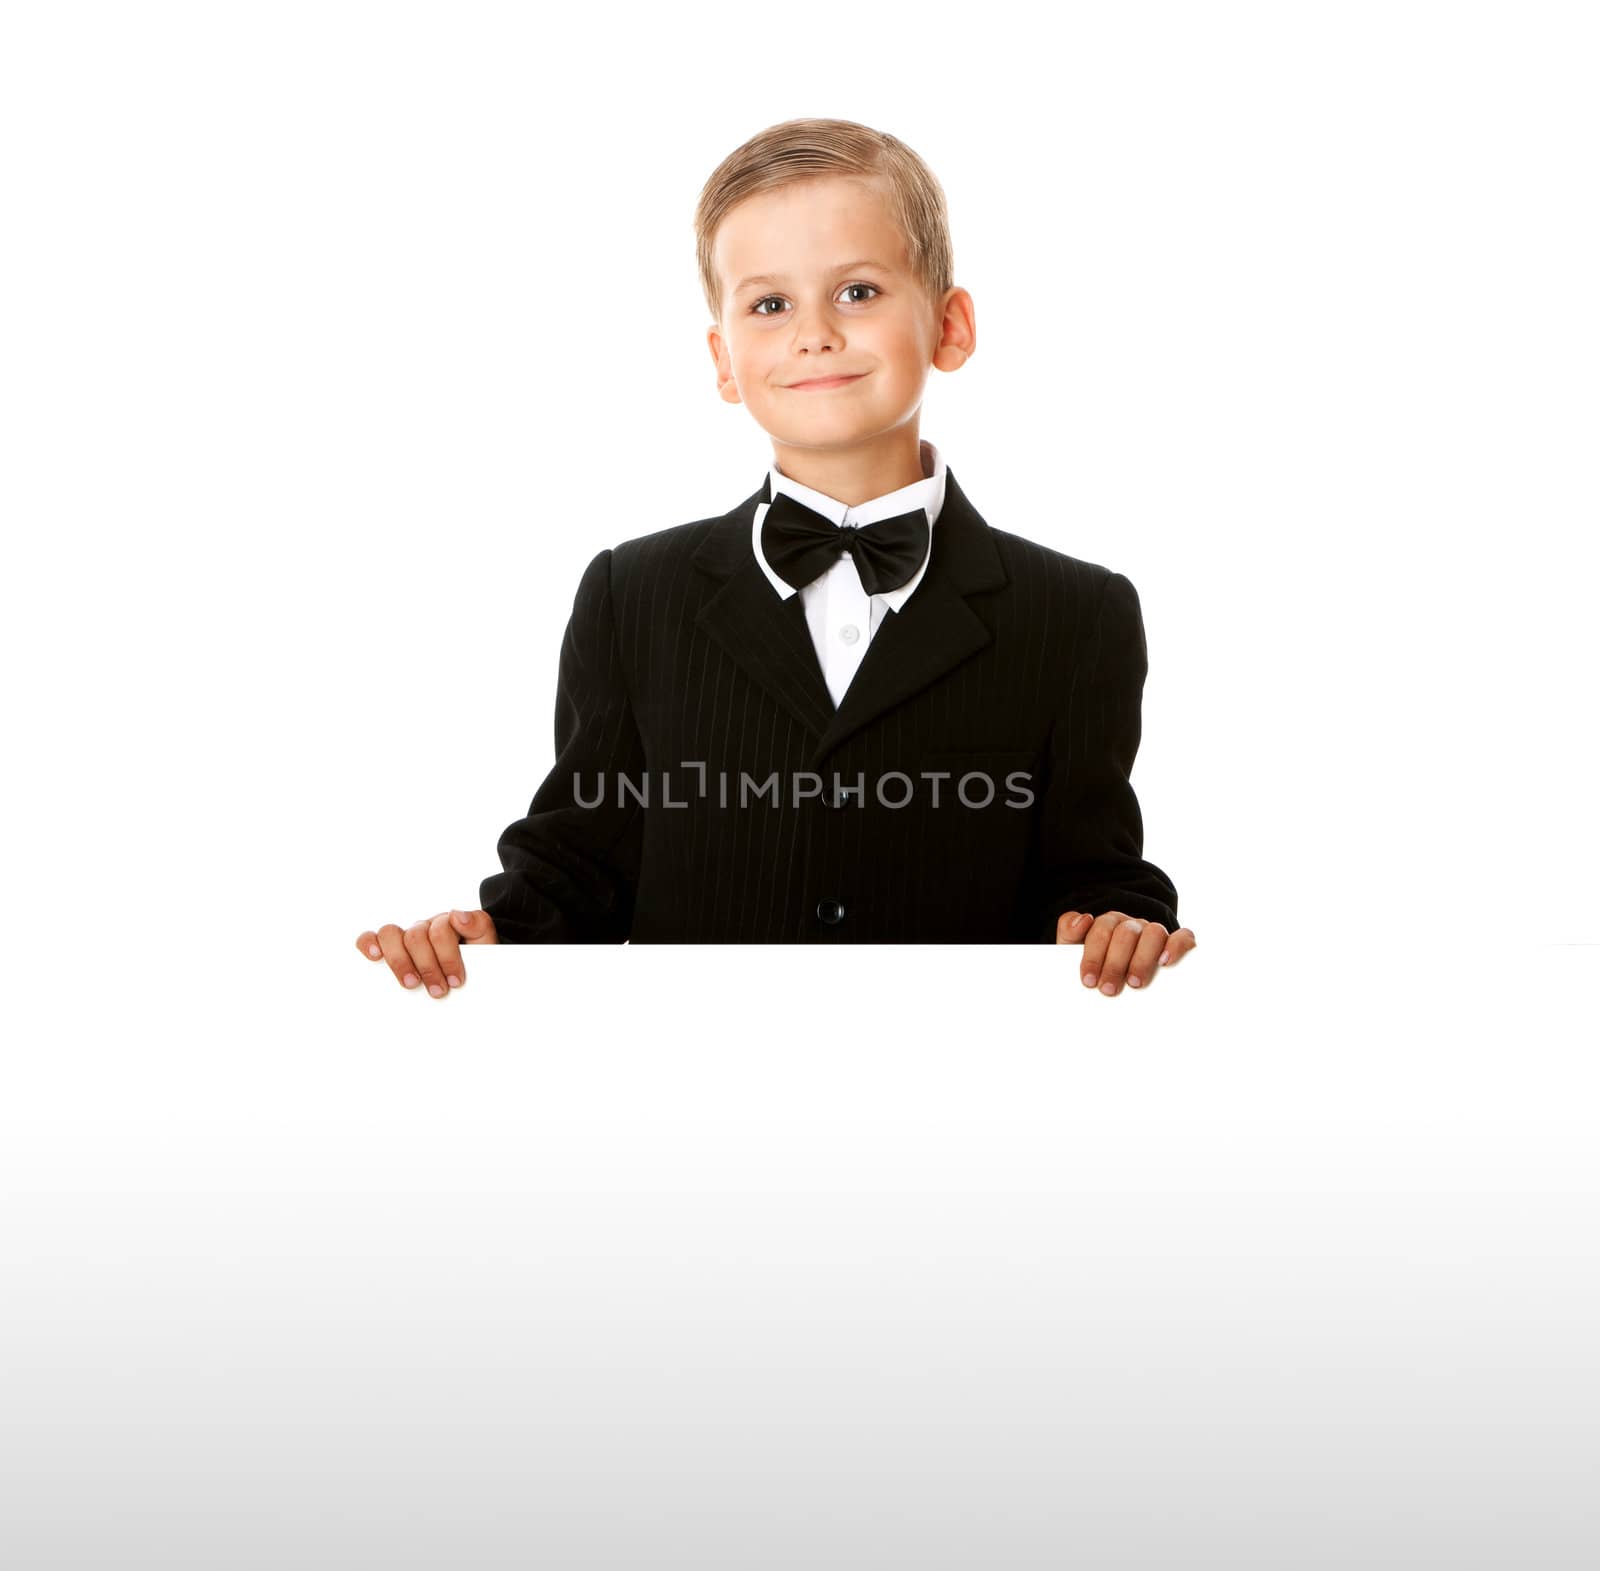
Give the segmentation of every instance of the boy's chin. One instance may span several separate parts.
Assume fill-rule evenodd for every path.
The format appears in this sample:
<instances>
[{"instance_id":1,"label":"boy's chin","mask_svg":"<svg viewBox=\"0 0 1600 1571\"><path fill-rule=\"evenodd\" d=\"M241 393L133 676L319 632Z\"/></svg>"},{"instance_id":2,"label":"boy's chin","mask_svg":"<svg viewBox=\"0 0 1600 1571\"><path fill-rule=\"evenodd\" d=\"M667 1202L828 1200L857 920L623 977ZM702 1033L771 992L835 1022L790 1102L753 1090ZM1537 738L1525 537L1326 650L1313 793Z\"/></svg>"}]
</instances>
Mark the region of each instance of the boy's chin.
<instances>
[{"instance_id":1,"label":"boy's chin","mask_svg":"<svg viewBox=\"0 0 1600 1571\"><path fill-rule=\"evenodd\" d=\"M802 447L847 445L868 441L896 423L871 417L862 409L832 413L822 411L796 419L793 411L774 412L770 422L757 417L764 430L776 441Z\"/></svg>"},{"instance_id":2,"label":"boy's chin","mask_svg":"<svg viewBox=\"0 0 1600 1571\"><path fill-rule=\"evenodd\" d=\"M837 450L841 451L866 444L871 441L876 433L874 429L862 429L838 427L819 427L799 429L790 426L767 431L775 445L816 451Z\"/></svg>"}]
</instances>

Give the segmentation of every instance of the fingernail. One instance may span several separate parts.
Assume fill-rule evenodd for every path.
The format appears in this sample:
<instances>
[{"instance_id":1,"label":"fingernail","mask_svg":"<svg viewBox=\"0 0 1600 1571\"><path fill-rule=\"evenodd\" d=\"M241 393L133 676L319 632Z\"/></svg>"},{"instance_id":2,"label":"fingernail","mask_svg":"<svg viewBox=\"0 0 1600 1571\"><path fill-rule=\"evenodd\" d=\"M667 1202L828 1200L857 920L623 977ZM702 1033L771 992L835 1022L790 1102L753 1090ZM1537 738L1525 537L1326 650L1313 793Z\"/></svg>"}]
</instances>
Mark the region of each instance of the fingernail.
<instances>
[{"instance_id":1,"label":"fingernail","mask_svg":"<svg viewBox=\"0 0 1600 1571\"><path fill-rule=\"evenodd\" d=\"M1102 984L1100 990L1105 994L1109 996L1115 994L1116 988L1114 983L1109 980Z\"/></svg>"},{"instance_id":2,"label":"fingernail","mask_svg":"<svg viewBox=\"0 0 1600 1571\"><path fill-rule=\"evenodd\" d=\"M450 987L459 987L462 985L460 979L454 975L450 975L446 978Z\"/></svg>"},{"instance_id":3,"label":"fingernail","mask_svg":"<svg viewBox=\"0 0 1600 1571\"><path fill-rule=\"evenodd\" d=\"M376 959L380 957L381 951L377 945L371 945L368 950L369 956Z\"/></svg>"},{"instance_id":4,"label":"fingernail","mask_svg":"<svg viewBox=\"0 0 1600 1571\"><path fill-rule=\"evenodd\" d=\"M418 985L419 979L416 975L408 972L403 979L403 985L409 988Z\"/></svg>"},{"instance_id":5,"label":"fingernail","mask_svg":"<svg viewBox=\"0 0 1600 1571\"><path fill-rule=\"evenodd\" d=\"M431 996L438 997L443 995L444 989L437 984L430 984L428 990Z\"/></svg>"},{"instance_id":6,"label":"fingernail","mask_svg":"<svg viewBox=\"0 0 1600 1571\"><path fill-rule=\"evenodd\" d=\"M1095 984L1096 980L1096 973L1092 971L1085 973L1083 978L1084 984L1092 988Z\"/></svg>"},{"instance_id":7,"label":"fingernail","mask_svg":"<svg viewBox=\"0 0 1600 1571\"><path fill-rule=\"evenodd\" d=\"M1130 975L1128 978L1128 986L1136 988L1142 985L1141 979L1136 975Z\"/></svg>"},{"instance_id":8,"label":"fingernail","mask_svg":"<svg viewBox=\"0 0 1600 1571\"><path fill-rule=\"evenodd\" d=\"M1159 962L1162 966L1168 964L1170 960L1170 951L1163 951Z\"/></svg>"}]
</instances>

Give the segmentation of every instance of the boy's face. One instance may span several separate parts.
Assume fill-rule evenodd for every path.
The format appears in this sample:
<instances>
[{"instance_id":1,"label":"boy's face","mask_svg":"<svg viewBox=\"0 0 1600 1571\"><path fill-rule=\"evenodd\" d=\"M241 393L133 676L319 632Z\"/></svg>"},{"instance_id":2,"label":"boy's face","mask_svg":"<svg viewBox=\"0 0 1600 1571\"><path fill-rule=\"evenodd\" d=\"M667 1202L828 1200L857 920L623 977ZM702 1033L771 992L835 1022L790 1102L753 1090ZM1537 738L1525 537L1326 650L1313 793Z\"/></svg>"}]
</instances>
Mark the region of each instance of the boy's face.
<instances>
[{"instance_id":1,"label":"boy's face","mask_svg":"<svg viewBox=\"0 0 1600 1571\"><path fill-rule=\"evenodd\" d=\"M722 317L707 333L724 400L744 403L779 447L843 450L865 446L911 419L919 408L930 365L953 370L971 349L970 297L954 288L939 302L930 301L908 266L905 242L873 183L850 177L817 177L747 198L725 216L714 239L713 256L722 290ZM795 386L805 380L844 375L854 380L818 389Z\"/></svg>"}]
</instances>

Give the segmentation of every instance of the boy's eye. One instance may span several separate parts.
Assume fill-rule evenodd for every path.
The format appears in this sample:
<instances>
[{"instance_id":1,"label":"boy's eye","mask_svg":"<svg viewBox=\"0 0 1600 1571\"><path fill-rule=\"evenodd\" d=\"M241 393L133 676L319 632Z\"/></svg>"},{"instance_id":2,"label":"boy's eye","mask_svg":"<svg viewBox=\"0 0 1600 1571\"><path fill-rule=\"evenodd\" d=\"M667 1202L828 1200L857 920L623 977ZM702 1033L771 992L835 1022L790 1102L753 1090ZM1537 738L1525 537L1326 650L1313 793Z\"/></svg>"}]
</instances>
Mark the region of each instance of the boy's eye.
<instances>
[{"instance_id":1,"label":"boy's eye","mask_svg":"<svg viewBox=\"0 0 1600 1571\"><path fill-rule=\"evenodd\" d=\"M768 313L761 310L762 306L770 301L779 301L782 297L769 295L755 301L750 308L751 314L769 315L778 313ZM878 286L863 282L847 284L840 293L855 289L871 290L874 294L882 292Z\"/></svg>"}]
</instances>

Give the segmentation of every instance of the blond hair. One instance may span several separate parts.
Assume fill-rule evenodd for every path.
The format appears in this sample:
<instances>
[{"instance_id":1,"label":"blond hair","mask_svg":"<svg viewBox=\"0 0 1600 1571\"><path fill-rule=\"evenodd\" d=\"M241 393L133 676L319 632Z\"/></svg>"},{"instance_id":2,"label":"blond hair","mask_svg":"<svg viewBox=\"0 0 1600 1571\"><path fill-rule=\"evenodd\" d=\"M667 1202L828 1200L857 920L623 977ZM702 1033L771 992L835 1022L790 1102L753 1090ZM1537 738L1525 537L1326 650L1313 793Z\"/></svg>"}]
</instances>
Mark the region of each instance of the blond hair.
<instances>
[{"instance_id":1,"label":"blond hair","mask_svg":"<svg viewBox=\"0 0 1600 1571\"><path fill-rule=\"evenodd\" d=\"M856 176L880 183L889 210L905 238L910 266L931 302L937 302L953 285L953 255L944 193L936 177L916 152L893 136L849 120L801 117L764 128L722 160L702 188L694 218L698 267L702 288L714 320L722 320L722 289L713 262L713 245L718 228L730 210L749 196L820 176Z\"/></svg>"}]
</instances>

